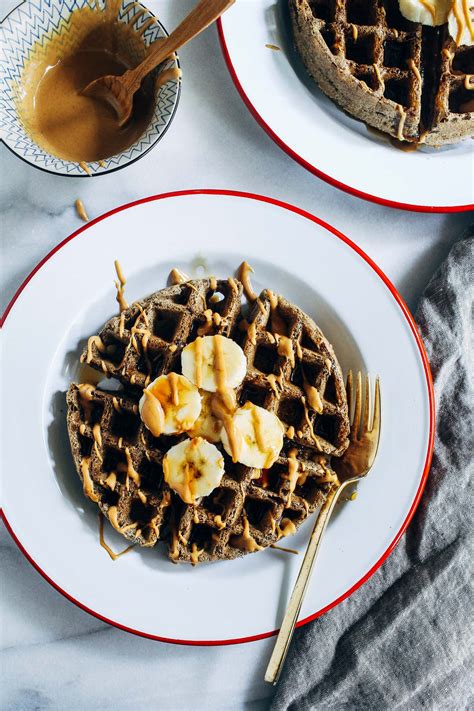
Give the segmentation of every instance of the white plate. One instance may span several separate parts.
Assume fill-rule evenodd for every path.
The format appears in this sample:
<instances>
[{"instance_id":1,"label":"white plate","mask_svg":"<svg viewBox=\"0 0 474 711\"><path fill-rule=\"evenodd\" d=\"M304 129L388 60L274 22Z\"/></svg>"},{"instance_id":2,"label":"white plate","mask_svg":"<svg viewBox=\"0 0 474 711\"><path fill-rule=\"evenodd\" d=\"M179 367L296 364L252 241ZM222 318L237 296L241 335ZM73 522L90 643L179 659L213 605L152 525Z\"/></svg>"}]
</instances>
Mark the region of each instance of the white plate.
<instances>
[{"instance_id":1,"label":"white plate","mask_svg":"<svg viewBox=\"0 0 474 711\"><path fill-rule=\"evenodd\" d=\"M472 143L469 139L457 145L439 150L425 148L411 153L403 152L393 147L388 140L381 139L368 132L364 124L348 116L323 94L309 77L294 48L289 28L288 0L239 0L219 21L219 31L223 52L235 84L251 113L281 148L310 171L335 186L360 197L390 206L420 211L450 212L472 209L474 200L473 163ZM275 44L282 51L271 51L266 44Z\"/></svg>"},{"instance_id":2,"label":"white plate","mask_svg":"<svg viewBox=\"0 0 474 711\"><path fill-rule=\"evenodd\" d=\"M312 315L334 345L344 371L350 366L381 374L383 429L377 462L368 479L360 485L357 501L345 504L330 525L300 617L301 624L333 606L366 580L393 549L415 510L428 472L433 440L433 399L429 368L413 322L396 291L376 267L353 243L313 216L274 200L244 194L207 191L159 196L113 211L82 228L49 254L20 289L3 329L4 343L2 422L3 505L6 522L31 562L60 591L89 612L120 627L149 637L192 643L218 643L244 641L270 635L277 629L302 557L269 550L234 561L197 566L174 566L154 549L137 550L113 563L98 543L97 507L85 499L71 459L65 421L65 390L78 374L78 358L86 337L97 330L116 310L112 260L119 258L128 279L127 298L132 301L164 286L171 267L228 277L245 257L255 268L254 287L271 286ZM313 522L308 521L287 544L303 552ZM107 537L118 550L125 542L107 526Z\"/></svg>"}]
</instances>

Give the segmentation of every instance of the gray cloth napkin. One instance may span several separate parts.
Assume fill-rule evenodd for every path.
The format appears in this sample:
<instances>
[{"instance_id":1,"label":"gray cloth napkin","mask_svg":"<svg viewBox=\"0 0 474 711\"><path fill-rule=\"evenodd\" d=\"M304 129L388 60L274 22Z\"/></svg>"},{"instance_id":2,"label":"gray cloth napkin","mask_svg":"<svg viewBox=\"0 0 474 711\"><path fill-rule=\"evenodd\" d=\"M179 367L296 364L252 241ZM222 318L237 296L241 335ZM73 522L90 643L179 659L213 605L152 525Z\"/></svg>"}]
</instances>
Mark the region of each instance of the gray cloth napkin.
<instances>
[{"instance_id":1,"label":"gray cloth napkin","mask_svg":"<svg viewBox=\"0 0 474 711\"><path fill-rule=\"evenodd\" d=\"M429 709L457 711L474 707L472 688L473 636L471 623L473 619L472 560L471 480L473 472L474 414L474 375L472 353L474 286L474 232L471 228L470 235L453 247L446 261L431 280L420 302L416 318L426 347L434 378L437 415L436 440L432 466L421 502L405 535L391 556L366 584L338 607L297 631L284 671L272 703L272 709L325 709L338 710Z\"/></svg>"}]
</instances>

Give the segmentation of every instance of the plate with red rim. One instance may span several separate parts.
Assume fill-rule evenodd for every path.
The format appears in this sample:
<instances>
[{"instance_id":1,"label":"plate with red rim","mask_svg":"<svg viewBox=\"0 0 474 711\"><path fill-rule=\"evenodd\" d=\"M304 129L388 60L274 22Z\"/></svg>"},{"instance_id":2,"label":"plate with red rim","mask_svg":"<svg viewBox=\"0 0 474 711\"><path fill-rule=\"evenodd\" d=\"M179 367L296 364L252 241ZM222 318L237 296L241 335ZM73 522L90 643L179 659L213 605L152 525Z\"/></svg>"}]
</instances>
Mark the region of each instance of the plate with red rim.
<instances>
[{"instance_id":1,"label":"plate with red rim","mask_svg":"<svg viewBox=\"0 0 474 711\"><path fill-rule=\"evenodd\" d=\"M80 228L45 257L21 286L3 317L4 374L2 406L2 511L5 524L28 559L55 588L86 611L121 628L150 638L186 644L226 644L255 640L277 633L312 525L310 519L284 544L299 551L298 556L270 549L237 560L192 566L170 564L161 545L158 549L136 549L114 562L99 545L97 506L85 498L70 455L65 416L65 393L70 382L82 378L78 359L85 340L116 312L113 262L118 258L127 277L127 296L129 303L165 286L170 269L177 266L194 276L230 277L245 258L254 268L254 289L269 287L291 300L312 316L332 343L344 371L350 367L381 375L383 427L378 457L370 476L359 485L357 500L345 502L331 523L299 618L300 625L334 607L368 579L395 547L417 507L429 471L434 435L433 387L427 360L417 329L401 297L376 265L349 239L316 217L297 208L267 197L229 191L205 190L164 194L125 205ZM107 525L106 538L113 549L122 550L127 543Z\"/></svg>"},{"instance_id":2,"label":"plate with red rim","mask_svg":"<svg viewBox=\"0 0 474 711\"><path fill-rule=\"evenodd\" d=\"M229 9L217 23L222 50L229 70L236 87L249 110L272 139L289 155L312 173L338 188L364 199L392 207L423 212L450 212L465 211L474 208L474 184L472 180L473 151L471 139L438 150L425 147L409 152L398 149L384 136L368 130L365 124L347 115L319 90L306 71L293 44L286 0L241 0Z\"/></svg>"}]
</instances>

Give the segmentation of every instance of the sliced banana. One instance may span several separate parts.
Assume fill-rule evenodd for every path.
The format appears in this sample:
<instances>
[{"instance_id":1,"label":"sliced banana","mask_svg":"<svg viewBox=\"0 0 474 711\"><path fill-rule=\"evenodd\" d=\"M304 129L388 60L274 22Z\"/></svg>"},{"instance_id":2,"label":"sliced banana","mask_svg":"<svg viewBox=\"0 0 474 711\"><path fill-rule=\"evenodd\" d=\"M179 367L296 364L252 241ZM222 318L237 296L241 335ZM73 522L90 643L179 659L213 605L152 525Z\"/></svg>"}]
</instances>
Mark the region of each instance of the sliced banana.
<instances>
[{"instance_id":1,"label":"sliced banana","mask_svg":"<svg viewBox=\"0 0 474 711\"><path fill-rule=\"evenodd\" d=\"M188 431L194 424L200 414L201 408L201 396L195 385L182 375L174 373L157 377L146 389L139 403L139 410L142 421L154 436L178 434Z\"/></svg>"},{"instance_id":2,"label":"sliced banana","mask_svg":"<svg viewBox=\"0 0 474 711\"><path fill-rule=\"evenodd\" d=\"M449 13L453 4L453 0L399 0L400 11L405 18L413 22L431 26L438 26L447 22Z\"/></svg>"},{"instance_id":3,"label":"sliced banana","mask_svg":"<svg viewBox=\"0 0 474 711\"><path fill-rule=\"evenodd\" d=\"M210 393L203 391L201 393L202 398L200 415L188 433L190 437L197 437L199 436L210 442L219 442L222 426L222 422L214 416L212 409L212 400L215 396L214 393Z\"/></svg>"},{"instance_id":4,"label":"sliced banana","mask_svg":"<svg viewBox=\"0 0 474 711\"><path fill-rule=\"evenodd\" d=\"M282 423L276 415L248 401L243 407L237 409L232 418L232 422L235 434L234 438L238 443L232 447L229 441L228 428L223 428L221 435L222 442L227 453L232 456L234 461L237 461L249 467L262 469L271 467L278 457L282 447L284 430Z\"/></svg>"},{"instance_id":5,"label":"sliced banana","mask_svg":"<svg viewBox=\"0 0 474 711\"><path fill-rule=\"evenodd\" d=\"M182 352L182 373L198 387L210 392L222 391L238 387L245 377L247 366L245 355L239 345L234 341L221 335L199 337L193 342L187 345Z\"/></svg>"},{"instance_id":6,"label":"sliced banana","mask_svg":"<svg viewBox=\"0 0 474 711\"><path fill-rule=\"evenodd\" d=\"M163 460L163 469L165 481L180 497L186 504L193 504L202 497L207 496L220 484L224 471L224 459L216 446L199 437L191 439L186 439L171 448L166 454Z\"/></svg>"}]
</instances>

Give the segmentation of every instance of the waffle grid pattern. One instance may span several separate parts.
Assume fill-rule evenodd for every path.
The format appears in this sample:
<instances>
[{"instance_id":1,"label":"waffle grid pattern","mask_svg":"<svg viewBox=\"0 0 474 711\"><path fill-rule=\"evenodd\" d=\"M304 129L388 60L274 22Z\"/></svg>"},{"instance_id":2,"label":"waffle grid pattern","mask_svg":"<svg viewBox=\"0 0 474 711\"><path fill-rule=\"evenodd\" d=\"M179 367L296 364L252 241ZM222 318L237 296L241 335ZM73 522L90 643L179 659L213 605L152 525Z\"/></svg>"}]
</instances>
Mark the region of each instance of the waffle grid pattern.
<instances>
[{"instance_id":1,"label":"waffle grid pattern","mask_svg":"<svg viewBox=\"0 0 474 711\"><path fill-rule=\"evenodd\" d=\"M251 337L252 327L243 328L241 309L242 285L237 280L217 281L205 279L171 287L129 307L122 316L111 319L97 337L91 338L82 358L94 368L119 379L124 387L123 393L106 392L97 388L90 393L91 401L84 400L76 386L72 385L68 394L68 424L76 467L84 483L83 463L85 459L99 507L127 538L142 545L154 545L160 538L168 544L170 558L175 561L199 562L234 558L273 544L282 536L295 531L307 516L321 506L329 490L337 483L326 457L345 451L349 428L345 393L339 366L329 345L313 322L298 309L280 297L278 304L279 318L285 322L288 337L301 358L293 367L291 356L278 354L278 339L271 332L272 309L265 291L248 316L257 338ZM257 470L233 463L224 451L225 473L219 487L196 505L186 505L163 481L161 462L167 450L186 435L154 438L143 424L138 413L138 401L146 384L160 374L180 370L181 349L204 330L208 332L231 336L241 343L248 362L247 375L236 393L239 404L250 401L276 413L295 434L284 438L283 450L270 470ZM309 409L309 425L301 409L304 394L303 375L319 392L324 410L318 414ZM268 377L271 372L279 376L278 395ZM289 473L296 457L297 472L292 481ZM219 316L211 321L205 313L209 308ZM145 351L142 330L149 330Z\"/></svg>"}]
</instances>

